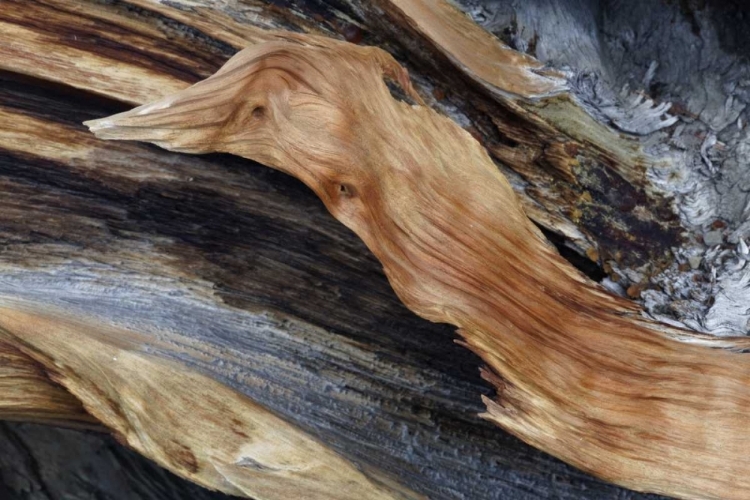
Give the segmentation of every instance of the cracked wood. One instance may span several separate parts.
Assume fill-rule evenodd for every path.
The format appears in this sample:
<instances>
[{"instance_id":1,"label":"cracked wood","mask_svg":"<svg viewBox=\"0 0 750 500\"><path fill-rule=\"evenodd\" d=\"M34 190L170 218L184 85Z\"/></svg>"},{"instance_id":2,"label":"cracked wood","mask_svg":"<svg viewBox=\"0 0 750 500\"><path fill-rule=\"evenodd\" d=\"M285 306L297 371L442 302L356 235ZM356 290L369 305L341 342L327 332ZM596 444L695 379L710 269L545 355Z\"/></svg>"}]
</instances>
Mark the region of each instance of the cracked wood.
<instances>
[{"instance_id":1,"label":"cracked wood","mask_svg":"<svg viewBox=\"0 0 750 500\"><path fill-rule=\"evenodd\" d=\"M747 492L745 451L748 446L750 359L728 348L745 347L746 340L716 340L650 323L639 316L637 307L604 291L565 262L524 214L506 179L500 174L483 148L464 130L425 106L394 100L383 79L397 81L405 93L421 103L402 68L383 51L310 36L288 35L287 40L262 44L243 50L210 78L172 96L108 118L87 122L99 138L148 141L175 151L192 153L227 152L253 159L298 177L316 192L334 216L359 235L383 265L392 287L408 307L428 320L456 325L464 340L492 369L485 377L497 387L497 399L487 401L486 417L527 441L583 469L632 488L681 496L740 498Z\"/></svg>"}]
</instances>

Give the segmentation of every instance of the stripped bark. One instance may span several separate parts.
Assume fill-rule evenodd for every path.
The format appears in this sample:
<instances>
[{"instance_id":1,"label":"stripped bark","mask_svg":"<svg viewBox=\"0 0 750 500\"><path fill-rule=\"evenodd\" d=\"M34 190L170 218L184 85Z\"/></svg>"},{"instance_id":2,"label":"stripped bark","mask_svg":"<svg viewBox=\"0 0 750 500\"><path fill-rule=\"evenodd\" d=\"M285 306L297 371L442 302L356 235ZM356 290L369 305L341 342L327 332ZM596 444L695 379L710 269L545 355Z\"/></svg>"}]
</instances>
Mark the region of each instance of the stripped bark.
<instances>
[{"instance_id":1,"label":"stripped bark","mask_svg":"<svg viewBox=\"0 0 750 500\"><path fill-rule=\"evenodd\" d=\"M644 165L650 162L634 142L602 126L564 93L559 73L542 69L533 59L512 53L445 6L444 17L425 21L422 3L352 4L295 18L285 9L235 10L223 4L139 1L80 5L51 1L2 11L9 57L0 62L7 70L28 75L33 88L43 79L76 88L88 94L64 93L56 100L10 84L2 112L14 133L6 138L5 187L19 202L7 204L4 296L6 331L30 366L44 366L100 419L123 434L129 443L185 476L222 490L277 497L313 479L322 497L348 494L341 482L358 481L357 496L412 495L396 483L437 498L519 495L524 486L505 481L491 461L498 435L474 420L458 423L447 412L463 421L482 387L468 374L477 361L448 347L449 331L413 320L397 306L375 264L352 239L318 212L319 206L295 186L281 188L283 203L267 193L282 182L229 158L180 159L135 145L102 144L83 133L77 123L119 107L111 102L83 105L93 93L136 104L179 90L208 75L246 41L298 49L311 39L271 33L246 24L251 19L262 27L302 29L371 43L400 44L393 51L410 64L417 81L414 93L393 61L372 49L353 49L341 64L357 69L344 81L351 85L374 68L360 60L378 60L406 89L389 89L403 99L425 102L463 122L514 178L524 208L538 223L563 237L564 244L596 260L613 258L621 266L665 265L664 250L678 242L679 224L662 216L670 210L662 196L646 190ZM511 339L479 340L498 325L473 325L487 313L458 298L449 304L474 348L507 379L502 383L487 371L487 379L506 388L505 405L518 404L518 421L493 405L489 414L524 438L596 473L635 487L688 495L743 487L700 472L675 488L681 462L639 475L641 449L621 427L612 432L634 447L635 460L613 450L607 433L592 437L591 421L573 426L590 439L584 447L535 435L523 420L566 430L579 416L575 408L600 387L611 388L612 379L587 370L582 384L571 382L563 398L572 414L549 415L521 402L531 393L559 402L556 382L541 375L543 389L530 387L529 362L511 366L491 355L501 349L517 353ZM487 205L511 212L517 226L485 235L489 245L503 234L527 234L514 244L543 261L519 263L513 250L506 263L484 258L476 267L497 265L483 274L489 278L505 265L523 271L508 289L529 290L522 279L547 268L554 285L564 288L549 305L542 327L569 334L553 325L591 321L602 308L635 312L631 305L606 297L570 272L521 215L490 161L465 134L425 110L392 103L375 72L366 87L413 136L429 122L434 129L430 137L448 139L432 148L445 158L462 153L488 177L477 190L455 181L473 175L448 164L445 170L461 206L471 199L483 207L493 186L503 195ZM215 438L218 448L155 419L141 420L140 391L118 400L122 372L138 368L133 377L161 371L175 359L187 366L194 387L223 392L195 370L232 386L261 404L227 394L225 399L255 419L267 419L266 406L327 444L321 449L291 425L282 433L317 449L297 467L250 449L226 437ZM683 350L636 319L606 312L599 319L621 333L614 338L657 347L659 360L675 355L674 371L702 351ZM355 205L365 190L358 179L315 181L315 186L331 209L361 234L364 230ZM332 107L334 84L303 122L301 143L320 133L318 111L328 110L326 123L339 132L339 111L362 102L361 91ZM511 80L497 80L460 42L464 33L493 57L508 58L519 71ZM239 127L243 119L262 121L285 100L277 97L270 107L215 107L213 117ZM410 306L431 319L441 319L446 295L428 300L410 282L396 286ZM127 361L97 366L116 384L100 388L86 361L94 349ZM615 185L629 190L638 217L626 216L606 197ZM675 446L671 430L664 449L684 447L710 461L722 459L702 446L697 433ZM566 283L590 298L583 321L570 315ZM530 324L516 300L500 293L488 298L526 327ZM704 394L712 376L697 381L688 365L672 383L692 387L696 398ZM611 338L594 334L593 361L611 367ZM528 79L549 84L530 93L558 93L542 103L517 99ZM546 344L537 354L563 366L586 367L556 358L582 354ZM103 344L59 343L59 335L99 334L110 331ZM588 417L610 425L619 412L607 412L630 399L618 396L612 406ZM375 232L363 237L381 259L389 256ZM604 487L587 479L578 496L600 497ZM314 260L305 246L281 258L290 241L308 241L317 252ZM262 160L300 175L272 149ZM645 407L681 407L692 402L650 399ZM174 398L156 398L168 408L186 407L177 386ZM638 359L640 369L652 359L628 348L620 361ZM202 149L187 136L166 133L161 139L186 141L181 147ZM633 419L633 428L652 432L646 411ZM399 162L376 142L370 144L387 160L373 169ZM644 384L619 381L632 394L645 395ZM496 217L483 213L479 227L498 229ZM453 388L439 396L423 389L447 382ZM413 443L402 449L405 434L392 426L401 421ZM713 367L739 356L715 353ZM277 88L272 74L252 83ZM46 337L28 328L42 323L51 329ZM316 38L321 54L338 45ZM309 344L326 346L310 361ZM432 154L420 153L418 165L431 164ZM312 479L304 471L309 464L321 465ZM437 427L445 443L428 442ZM718 380L738 376L709 369ZM211 415L217 409L199 404L196 411ZM602 448L609 453L607 460L591 459ZM61 48L53 54L43 48L52 42ZM191 453L176 453L174 439ZM262 471L268 482L249 481ZM527 354L535 345L520 337ZM348 130L339 145L354 142ZM441 85L454 95L440 99ZM372 110L362 109L356 115L372 117ZM327 56L313 58L329 67ZM560 467L546 461L543 471ZM688 418L677 434L692 426ZM602 209L612 218L596 218Z\"/></svg>"},{"instance_id":2,"label":"stripped bark","mask_svg":"<svg viewBox=\"0 0 750 500\"><path fill-rule=\"evenodd\" d=\"M82 27L77 3L10 4L0 14L28 27L26 36L5 40L27 49L1 61L11 71L17 58L36 58L37 64L27 66L31 80L5 73L2 94L3 141L2 190L14 196L2 198L3 296L38 305L40 311L61 310L76 321L123 328L168 341L169 350L146 348L159 356L175 360L236 389L337 450L370 477L389 477L433 498L476 498L484 496L531 498L543 495L595 498L616 494L635 497L569 468L475 418L481 407L477 394L487 390L476 373L477 359L453 345L451 329L420 321L398 303L375 260L355 237L330 218L315 197L290 177L270 174L253 163L226 157L180 158L136 144L116 145L95 140L80 122L125 109L119 102L91 97L102 86L134 92L127 84L131 64L185 80L184 87L216 70L234 49L191 28L204 22L220 33L234 33L215 11L187 14L163 6L173 17L116 4L86 6L91 23ZM90 88L50 85L37 74L47 62L38 59L50 45L73 45L92 54L109 54L104 63L115 69L111 78L86 80ZM75 79L81 59L59 62L57 83ZM163 80L146 78L137 82L155 95L164 95Z\"/></svg>"},{"instance_id":3,"label":"stripped bark","mask_svg":"<svg viewBox=\"0 0 750 500\"><path fill-rule=\"evenodd\" d=\"M423 105L403 70L384 51L290 34L286 41L271 42L244 49L212 77L177 94L114 116L86 123L99 138L148 141L174 151L191 153L228 152L252 159L300 178L322 199L330 213L359 235L383 264L391 285L407 306L425 319L457 325L466 345L482 357L492 371L484 376L498 389L497 400L486 399L487 417L524 440L585 470L635 489L688 497L743 498L750 486L744 483L750 409L750 358L719 347L737 350L747 346L747 340L716 340L653 324L641 318L632 304L608 295L565 262L524 215L509 185L476 140L458 126ZM392 98L383 79L396 81L420 105L410 105Z\"/></svg>"}]
</instances>

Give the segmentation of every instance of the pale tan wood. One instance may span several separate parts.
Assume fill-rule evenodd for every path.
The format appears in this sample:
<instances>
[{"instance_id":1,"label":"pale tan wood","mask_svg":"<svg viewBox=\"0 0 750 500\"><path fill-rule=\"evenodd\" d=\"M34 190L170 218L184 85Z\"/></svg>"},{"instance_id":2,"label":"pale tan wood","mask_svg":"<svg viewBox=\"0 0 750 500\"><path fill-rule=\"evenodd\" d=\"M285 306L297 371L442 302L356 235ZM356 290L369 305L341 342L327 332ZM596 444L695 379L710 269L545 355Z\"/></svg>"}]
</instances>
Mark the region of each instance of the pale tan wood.
<instances>
[{"instance_id":1,"label":"pale tan wood","mask_svg":"<svg viewBox=\"0 0 750 500\"><path fill-rule=\"evenodd\" d=\"M305 498L322 500L364 498L376 500L422 498L406 488L393 484L378 484L367 478L350 463L328 448L258 404L218 382L176 363L142 352L150 340L137 333L105 327L95 322L88 324L46 307L44 312L37 311L38 306L5 301L0 311L0 340L11 343L46 370L54 381L63 386L82 402L86 409L123 442L181 476L209 488L230 494L260 499Z\"/></svg>"},{"instance_id":2,"label":"pale tan wood","mask_svg":"<svg viewBox=\"0 0 750 500\"><path fill-rule=\"evenodd\" d=\"M342 79L349 86L364 79L365 91L355 87L348 87L347 99L339 99L338 77L344 69L340 66L328 76L334 81L330 88L323 89L324 98L318 103L309 93L294 102L302 108L306 105L318 106L305 115L300 129L291 119L285 124L291 127L272 131L267 146L278 138L290 142L280 154L271 146L271 153L257 153L257 144L244 153L302 177L314 184L333 212L366 237L371 248L378 249L380 257L391 255L408 242L409 237L393 242L393 232L410 222L415 202L430 208L416 212L421 217L434 217L461 207L461 216L447 222L468 233L475 231L472 223L479 227L486 227L486 232L478 230L476 240L467 236L459 248L444 245L441 237L439 251L446 255L430 255L429 273L439 272L439 275L424 278L422 268L418 273L405 272L414 262L390 262L391 276L397 276L397 289L409 304L427 318L447 320L469 329L464 334L475 350L482 352L491 364L507 378L502 381L490 372L486 375L498 387L506 388L505 398L511 401L515 393L522 394L517 402L499 408L489 401L489 416L528 440L591 471L637 488L681 493L673 488L676 471L671 476L650 463L644 469L648 474L666 474L650 483L651 477L630 482L639 460L612 460L612 456L624 451L599 452L596 446L611 447L611 442L603 445L604 437L586 447L571 437L571 426L586 439L599 438L593 435L600 428L599 415L586 406L590 400L580 396L582 392L596 393L597 388L613 381L606 374L615 362L607 359L619 348L608 341L608 333L577 336L577 347L591 342L596 355L592 361L582 361L588 355L588 347L572 354L566 346L569 339L561 340L560 334L567 334L567 324L581 329L580 333L593 324L601 330L611 327L617 333L624 328L628 336L632 327L639 335L653 334L648 331L653 325L641 326L635 318L621 320L619 313L632 315L638 311L621 301L612 302L595 290L591 299L591 284L572 275L555 254L539 243L538 234L519 213L505 183L489 173L490 161L469 138L469 136L448 125L449 121L435 118L423 108L408 108L405 104L391 104L379 82L379 73L384 68L406 88L406 93L418 104L423 97L413 92L400 68L391 59L372 49L340 49L352 56L341 63L342 66L351 65ZM598 124L564 95L548 101L519 103L506 99L500 91L494 97L521 115L526 116L533 127L518 129L514 123L496 119L497 129L522 143L523 148L495 147L490 152L530 178L539 174L534 164L541 162L552 166L559 176L574 181L573 167L575 167L579 151L597 158L611 158L614 168L619 169L634 182L639 180L638 162L646 161L634 143ZM12 49L3 61L6 69L53 81L136 104L178 91L195 81L195 75L171 73L163 68L154 69L142 61L122 61L117 57L83 49L57 51L59 58L44 48L61 41L51 35L40 34L39 30L16 26L14 22L8 22L9 29L0 33ZM96 146L93 136L86 136L82 131L50 124L38 119L30 119L20 113L4 113L2 118L9 130L14 130L12 140L23 153L71 163L79 175L86 176L89 168L92 177L100 173L101 166L90 155L101 154L106 145ZM325 50L337 55L338 46L322 39L305 39L289 35L264 32L222 16L220 10L207 7L191 7L208 2L131 2L182 20L235 47L241 47L247 39L248 43L274 39L276 44L309 44L324 54L316 54L314 66L337 68ZM493 82L491 73L473 67L482 60L465 59L473 54L462 45L459 37L464 28L474 34L472 24L465 25L464 21L449 18L458 14L455 9L445 9L447 18L427 19L417 9L410 18L437 49L448 56L458 68L462 68L472 78L483 84L501 87L509 83ZM491 286L479 285L476 295L485 296L492 305L468 303L462 298L456 299L456 291L450 288L456 284L463 293L467 291L459 278L456 283L436 285L428 280L444 280L446 260L455 260L464 275L477 257L464 247L471 247L487 239L487 245L501 245L510 256L509 263L501 264L499 256L483 257L483 279L494 282L491 278L504 269L506 274ZM630 396L622 395L623 401L634 394L644 399L644 421L638 421L635 430L650 429L651 425L669 435L668 445L686 432L684 426L665 430L665 420L648 420L650 412L662 405L679 405L679 402L659 400L665 396L659 392L670 393L675 387L692 386L697 375L682 371L699 371L692 363L693 354L684 358L689 362L686 369L679 368L684 359L678 356L675 358L680 376L670 379L671 387L659 389L654 396L642 396L651 386L642 375L642 382L627 384ZM346 129L343 139L332 145L325 153L340 152L339 149L350 143L353 146L340 154L324 172L300 173L296 148L317 137L316 147L327 144L329 133L316 129L312 135L310 124L321 126L321 115L330 119L322 123L334 127L334 131ZM227 104L213 108L214 118L222 122L226 114L231 127L222 129L219 136L230 136L241 129L245 123L252 123L259 118L269 118L268 111L283 108L284 99L291 96L282 96L256 114L251 102L244 102L245 108L236 108L234 89L227 91ZM188 57L176 57L160 44L170 43L162 30L144 29L141 23L126 22L126 26L144 34L131 42L145 51L151 51L178 66L195 66L197 75L209 76L211 64L194 62ZM493 54L523 65L517 75L511 66L505 68L517 77L505 91L524 95L524 85L530 83L523 78L533 78L539 65L529 58L516 56L513 52L497 45L495 38L478 36L473 43L489 43L488 52L477 50L478 54ZM485 338L482 327L473 323L487 314L486 309L518 311L518 317L509 313L506 319L514 325L490 325L487 330L513 331L520 323L521 340L498 339L496 332ZM135 185L139 177L157 177L163 173L167 179L172 173L151 156L147 156L141 150L123 148L117 152L123 155L143 155L148 160L132 173L123 173L129 165L118 165L117 175L132 180ZM565 385L550 375L539 388L536 385L536 374L525 371L539 366L566 366L571 356L579 362L570 364L581 379L576 382L573 376ZM682 455L694 455L697 462L707 452L703 439L707 444L715 430L707 428L685 440L685 449L675 448L679 456L673 460L677 469ZM704 482L719 454L713 453L706 462L707 468L693 475L694 469L686 469L685 475L690 477L689 488L725 488L721 474L716 474L707 487ZM367 225L373 221L364 216L362 207L357 200L366 193L388 193L377 204L370 199L362 206L374 208L365 215L382 212L390 207L396 210L376 222L384 222L373 231L365 233ZM416 200L409 193L424 180L429 185L430 178L420 177L423 168L431 176L435 162L446 169L432 187L438 195ZM651 372L648 367L652 360L641 362L636 358L631 358L629 349L625 349L627 361L635 361L633 370L625 378L645 373L670 374L667 363ZM528 319L530 303L532 312L543 306L545 317L535 320L542 323L541 332L552 328L554 335L540 335L540 338L528 339L533 333L523 329L537 323ZM99 23L91 23L94 31L108 22L123 22L127 17L113 15L111 8L93 8L87 11L98 17ZM571 405L572 415L550 416L539 398L554 398L553 405ZM727 347L732 341L721 343L677 331L668 331L668 338L679 337L692 342ZM178 147L204 148L206 144L196 145L179 130L161 137L171 144L175 141L187 141ZM395 165L401 170L396 182L383 182L368 175L370 172L386 172ZM272 95L278 87L275 77L260 78L247 88L258 86ZM557 284L551 288L546 281L535 288L526 282L536 283L526 278L551 269L548 279ZM436 37L444 32L434 30L447 21L462 28L454 31L456 36L447 39ZM454 193L444 211L441 204L435 202L444 192L439 187L448 181ZM550 221L555 215L527 202L523 205L533 211L537 221ZM504 352L503 348L521 358L519 363L494 359L491 353ZM409 145L402 149L395 146L411 142L411 137L428 137L415 154ZM574 238L575 225L560 218L548 224L551 227L566 227ZM520 240L498 243L495 233L521 236ZM704 385L698 384L692 393L696 398L712 394ZM498 229L497 213L511 214L508 225ZM725 359L727 367L740 357L735 355L718 354L710 359ZM352 171L340 168L365 165L367 175L352 175ZM716 375L716 363L711 362L707 380L726 378ZM477 181L471 169L478 164L483 176L478 183L482 186L476 189ZM424 296L425 290L411 282L427 279L424 288L438 296ZM644 437L655 436L635 433L626 436L634 441L648 441ZM303 154L312 154L310 164L320 166L314 147ZM638 448L633 453L652 454L654 443L648 443L646 449ZM529 414L513 415L513 410L531 400L528 408L521 409ZM464 155L466 161L446 166L442 164L455 160L454 155ZM368 96L377 95L375 108L365 106ZM539 255L519 265L516 259L527 254ZM42 2L54 7L71 6L71 2ZM585 305L593 300L596 307L580 311L579 299ZM557 138L562 131L571 137L547 144L548 139ZM501 199L484 204L490 190ZM37 366L38 362L27 358L19 362L25 366ZM657 351L674 344L656 340ZM283 115L272 114L267 122L276 124ZM20 336L31 336L34 333L23 328L17 328ZM373 120L375 131L363 131L369 128L361 124ZM148 455L158 455L158 448L143 448ZM546 343L539 354L535 351L534 342ZM401 3L401 7L407 9L426 5ZM476 220L471 220L478 206L484 210ZM617 312L613 315L606 311L601 317L602 305ZM395 214L399 226L386 224ZM413 156L418 161L403 162L403 156ZM50 390L56 394L66 394L53 385ZM740 471L744 463L741 459L733 466ZM308 59L308 53L296 54L303 61ZM54 20L62 25L73 17ZM188 414L188 406L183 405L180 414ZM102 400L94 399L94 407L103 405ZM8 17L18 13L10 9L4 15ZM616 434L618 445L627 441ZM690 351L694 354L704 355L705 350ZM726 380L733 380L737 373L727 375ZM186 10L177 10L172 5L182 5ZM156 428L149 428L151 434L161 432ZM616 433L628 433L627 429L616 429ZM157 40L157 43L144 44L144 40ZM205 451L205 443L198 443L199 449ZM198 480L210 485L211 478ZM339 126L343 116L347 127ZM50 382L39 380L41 388ZM641 411L640 407L631 410L638 415ZM286 111L298 111L297 107L289 107ZM85 330L94 333L98 329L94 327ZM381 131L382 138L371 137ZM657 416L672 421L669 415ZM71 145L61 147L67 139ZM550 434L559 441L551 442ZM515 379L519 385L508 384ZM683 494L690 496L695 489ZM741 488L745 485L738 483L734 486ZM465 205L471 208L464 214ZM283 65L280 73L288 70ZM539 428L546 429L540 436ZM187 124L178 122L178 128ZM271 494L282 495L281 490ZM179 466L166 464L179 470ZM315 83L318 75L310 80ZM418 229L422 222L415 223ZM556 430L559 436L548 429ZM540 80L547 81L548 75ZM223 193L235 194L230 190Z\"/></svg>"},{"instance_id":3,"label":"pale tan wood","mask_svg":"<svg viewBox=\"0 0 750 500\"><path fill-rule=\"evenodd\" d=\"M35 362L8 342L0 342L0 419L7 420L28 421L66 426L99 428L98 422L85 411L79 400L64 389L50 380L43 365Z\"/></svg>"},{"instance_id":4,"label":"pale tan wood","mask_svg":"<svg viewBox=\"0 0 750 500\"><path fill-rule=\"evenodd\" d=\"M431 42L433 46L449 58L457 67L486 88L502 98L509 95L535 98L553 95L564 91L567 87L563 76L557 72L544 69L544 65L532 57L509 48L477 25L455 7L445 0L388 0L379 2L386 9L390 10L393 16L404 17L404 23L417 31Z\"/></svg>"},{"instance_id":5,"label":"pale tan wood","mask_svg":"<svg viewBox=\"0 0 750 500\"><path fill-rule=\"evenodd\" d=\"M482 356L492 370L486 376L499 390L485 416L521 438L581 468L628 487L686 497L744 498L749 490L747 453L750 418L750 360L744 355L717 347L745 347L746 340L716 340L657 325L641 318L637 307L604 291L565 262L524 215L511 188L482 147L467 132L427 107L402 102L392 98L383 79L398 81L405 93L420 102L401 68L385 51L307 36L289 35L287 40L250 47L231 59L216 75L177 94L121 114L87 123L99 138L147 141L181 153L232 152L297 176L315 191L335 217L358 234L383 264L392 286L408 307L424 318L457 326L467 346Z\"/></svg>"}]
</instances>

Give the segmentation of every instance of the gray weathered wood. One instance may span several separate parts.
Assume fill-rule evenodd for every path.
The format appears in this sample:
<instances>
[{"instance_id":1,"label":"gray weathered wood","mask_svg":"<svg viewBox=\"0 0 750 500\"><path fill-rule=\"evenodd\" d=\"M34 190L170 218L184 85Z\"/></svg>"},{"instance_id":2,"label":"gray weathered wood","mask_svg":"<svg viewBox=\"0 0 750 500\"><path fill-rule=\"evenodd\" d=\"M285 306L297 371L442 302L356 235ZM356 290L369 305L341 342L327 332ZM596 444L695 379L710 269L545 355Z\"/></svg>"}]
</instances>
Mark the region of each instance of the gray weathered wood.
<instances>
[{"instance_id":1,"label":"gray weathered wood","mask_svg":"<svg viewBox=\"0 0 750 500\"><path fill-rule=\"evenodd\" d=\"M163 351L243 392L334 447L365 470L384 471L433 498L646 498L600 482L526 446L475 416L483 409L477 395L488 390L477 374L478 359L453 344L453 330L421 321L406 310L392 292L378 264L359 241L327 214L318 200L300 183L247 161L227 156L183 157L142 145L97 144L79 123L125 109L127 105L62 85L8 73L0 83L0 110L9 121L18 115L64 134L32 129L22 140L36 140L36 152L0 135L0 190L0 236L3 248L0 294L55 306L103 321L167 336L179 349ZM640 81L652 97L677 102L678 125L654 130L654 117L638 122L638 111L627 120L616 114L627 108L628 94L612 105L589 99L593 112L612 111L609 119L623 130L645 134L641 141L650 148L669 143L680 169L696 180L693 186L660 185L707 194L709 214L690 213L661 225L660 215L672 213L664 194L649 194L618 179L589 191L594 198L577 221L568 213L576 204L551 210L551 186L576 195L584 191L541 162L516 172L499 161L528 203L539 203L555 217L538 221L578 256L595 247L622 294L632 284L648 283L643 297L651 312L707 331L736 331L747 318L737 291L726 295L737 315L707 302L722 289L742 288L744 275L732 271L735 255L708 254L705 237L719 218L725 251L747 238L745 131L743 78L747 69L718 9L680 11L678 4L649 5L650 17L637 17L637 8L572 1L556 3L487 2L482 9L467 1L467 10L487 27L552 64L594 72L612 92ZM263 22L287 27L318 26L322 31L387 47L408 66L422 91L436 88L434 105L466 123L490 146L514 144L488 121L495 116L510 124L519 119L455 76L445 75L443 63L418 42L393 29L365 2L291 3L282 12L263 9ZM115 28L108 44L102 44L101 19L88 27L75 25L73 14L61 14L71 25L50 22L49 7L40 2L37 13L17 7L0 13L0 18L52 36L59 44L115 54L190 83L209 75L236 49L225 42L166 15L120 2L103 2L108 12L155 27L160 35L145 49L141 36ZM12 446L21 434L28 448L26 462L11 470L28 471L31 456L46 470L77 465L56 463L47 442L58 432L72 440L73 433L14 426L3 428L3 458L19 456ZM634 200L660 208L644 226L628 226L640 239L634 244L595 217L600 208L616 214L636 203L609 195L626 188ZM695 65L689 47L705 40L705 59L721 55L686 88L680 84ZM678 244L686 248L662 263L667 271L644 276L643 266ZM107 492L111 461L102 459L91 476ZM222 14L246 23L256 11L221 5ZM672 67L660 34L680 40L671 44L684 66ZM701 100L699 89L716 73L729 75ZM40 147L79 148L83 153L68 158ZM591 75L578 74L581 95L591 97ZM123 470L145 470L161 479L162 473L127 460ZM142 498L164 498L150 478ZM710 131L729 147L723 150L714 144L702 148ZM100 445L99 437L80 437L83 451ZM698 269L682 269L694 254L704 259ZM685 195L675 201L679 210L695 209ZM46 498L38 479L30 479L37 489L30 498ZM682 228L693 232L686 245L675 233ZM680 293L701 292L684 307ZM197 495L192 489L164 479L186 495ZM699 176L720 163L722 175ZM712 264L720 270L718 284L710 280ZM53 498L68 486L55 482ZM614 262L618 251L634 257ZM669 292L669 283L680 283L681 291ZM669 30L653 29L674 19ZM303 14L299 19L287 15L291 9ZM596 261L588 271L601 274ZM623 39L636 48L622 50ZM659 64L648 78L651 61ZM7 488L17 487L2 474ZM188 6L175 1L175 12ZM560 227L578 230L574 237Z\"/></svg>"}]
</instances>

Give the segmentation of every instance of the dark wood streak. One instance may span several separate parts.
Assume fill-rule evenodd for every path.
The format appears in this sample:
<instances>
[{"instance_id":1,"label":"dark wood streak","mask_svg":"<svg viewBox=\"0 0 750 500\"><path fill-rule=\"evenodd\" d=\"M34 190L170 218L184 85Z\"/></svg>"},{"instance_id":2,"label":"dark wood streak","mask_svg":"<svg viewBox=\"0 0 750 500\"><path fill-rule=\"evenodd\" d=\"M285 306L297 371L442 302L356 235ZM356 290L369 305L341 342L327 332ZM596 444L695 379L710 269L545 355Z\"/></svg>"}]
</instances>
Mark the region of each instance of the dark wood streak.
<instances>
[{"instance_id":1,"label":"dark wood streak","mask_svg":"<svg viewBox=\"0 0 750 500\"><path fill-rule=\"evenodd\" d=\"M490 151L496 161L520 175L528 184L520 196L541 204L553 220L536 218L534 212L528 215L547 230L559 234L557 218L571 222L586 234L587 242L566 242L567 246L600 262L612 259L626 267L649 265L657 268L671 262L670 250L682 241L681 228L672 208L670 199L648 190L643 165L647 160L635 153L627 159L615 158L598 144L588 142L577 137L575 127L558 123L545 116L544 104L517 103L490 96L486 90L457 71L453 63L413 29L409 20L385 0L358 4L357 19L379 36L367 42L374 45L397 44L395 55L410 71L438 86L447 86L450 90L449 102L459 108L470 120L473 135ZM623 199L639 206L641 212L637 218L628 210L613 210L611 195L623 191ZM566 95L551 100L573 108L573 104ZM544 153L551 148L559 150L559 156L554 162ZM579 141L586 144L586 148L564 146ZM306 2L294 2L301 11L309 8Z\"/></svg>"},{"instance_id":2,"label":"dark wood streak","mask_svg":"<svg viewBox=\"0 0 750 500\"><path fill-rule=\"evenodd\" d=\"M4 198L0 203L23 207L23 219L17 210L0 210L4 264L31 270L66 259L92 259L128 268L134 263L119 263L118 250L135 242L154 241L157 254L173 258L164 270L193 280L206 279L215 286L217 307L227 304L249 317L263 310L287 323L293 342L270 343L266 331L234 326L204 328L198 312L185 314L184 325L193 322L193 354L181 355L181 360L239 389L332 445L368 471L383 471L435 498L536 498L545 496L599 498L618 494L639 497L592 479L525 445L474 416L481 408L476 394L489 392L476 373L477 358L454 344L452 328L427 323L405 310L391 290L377 262L352 234L332 219L312 193L295 180L247 161L222 155L178 158L151 146L86 143L93 171L80 162L20 153L5 143L0 165L3 191L17 193L12 200ZM77 131L79 117L105 115L116 105L70 100L68 96L6 82L0 98L0 112L18 113ZM311 353L307 348L312 339L341 342L355 354L343 356L323 349ZM236 351L222 367L197 354L218 349ZM169 181L148 175L137 182L127 177L128 171L154 172L154 165L174 175ZM52 255L45 248L50 243L64 246ZM264 381L262 385L242 383L249 377ZM369 401L364 408L352 396ZM266 366L256 362L262 355Z\"/></svg>"},{"instance_id":3,"label":"dark wood streak","mask_svg":"<svg viewBox=\"0 0 750 500\"><path fill-rule=\"evenodd\" d=\"M670 201L645 189L640 166L636 161L623 163L602 153L591 155L597 148L590 144L581 149L557 147L570 141L570 131L557 129L536 115L545 111L515 106L493 99L479 86L454 69L453 64L420 37L400 28L405 22L396 12L386 8L387 17L371 3L314 2L298 1L286 3L283 9L257 0L249 3L259 9L264 19L288 29L322 31L332 35L343 13L367 28L366 43L388 47L419 79L441 88L450 87L450 94L446 102L457 107L472 122L471 129L503 165L519 173L527 184L520 194L528 204L547 214L530 213L540 225L555 234L562 235L561 226L577 226L585 241L563 241L561 246L572 248L586 258L593 258L595 265L612 259L623 267L638 267L651 262L656 269L672 261L668 250L680 243L680 228L672 213ZM10 7L4 15L15 22L28 23L27 17L47 20L38 29L62 44L124 60L192 82L211 73L238 48L220 40L221 30L209 33L164 14L165 8L138 2L138 6L125 1L96 2L91 24L74 28L81 33L65 35L66 27L75 25L74 18L89 9L48 0L35 6L35 16L29 16L25 7ZM609 194L624 189L633 192L624 197L639 204L639 216L611 209ZM138 21L152 30L140 32L127 24L118 28L118 18ZM218 12L240 23L253 21L251 17L236 11ZM197 10L175 1L169 8L187 14ZM617 171L638 178L637 182L622 182ZM573 176L568 165L562 177L559 165L578 163ZM544 151L559 150L561 155L551 162ZM602 179L591 179L608 169L615 174ZM127 37L113 40L110 31ZM314 23L316 19L332 20L326 24ZM151 39L157 31L158 44ZM206 4L205 11L216 8ZM113 43L118 45L112 49L106 48ZM298 15L290 15L290 7Z\"/></svg>"},{"instance_id":4,"label":"dark wood streak","mask_svg":"<svg viewBox=\"0 0 750 500\"><path fill-rule=\"evenodd\" d=\"M86 8L82 5L53 1L24 2L20 0L5 0L7 4L4 19L46 35L54 37L56 44L98 54L120 61L129 62L192 83L211 74L229 57L237 51L226 44L181 44L181 37L175 37L176 32L195 31L163 16L120 2L102 2L103 9ZM118 10L127 10L128 16L137 16L140 22L128 24L117 22L117 17L104 16Z\"/></svg>"}]
</instances>

